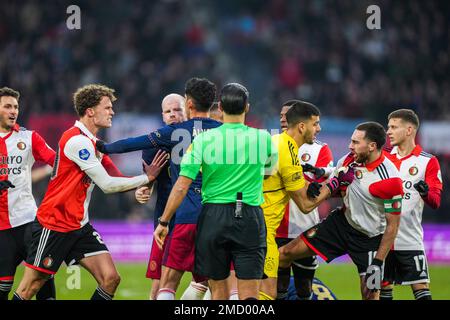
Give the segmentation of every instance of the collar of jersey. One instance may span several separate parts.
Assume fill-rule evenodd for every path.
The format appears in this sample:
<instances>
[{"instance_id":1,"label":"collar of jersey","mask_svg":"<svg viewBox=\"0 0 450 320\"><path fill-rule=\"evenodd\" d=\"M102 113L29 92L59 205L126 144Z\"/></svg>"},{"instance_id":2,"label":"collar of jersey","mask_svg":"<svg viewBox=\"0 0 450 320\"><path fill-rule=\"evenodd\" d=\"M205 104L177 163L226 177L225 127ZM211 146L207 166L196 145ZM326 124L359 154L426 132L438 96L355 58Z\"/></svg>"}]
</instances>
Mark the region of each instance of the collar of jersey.
<instances>
[{"instance_id":1,"label":"collar of jersey","mask_svg":"<svg viewBox=\"0 0 450 320\"><path fill-rule=\"evenodd\" d=\"M295 139L288 134L287 135L287 131L288 130L284 131L283 130L282 135L285 135L286 139L291 141L291 143L292 141L297 150L300 148L298 147L296 142Z\"/></svg>"},{"instance_id":2,"label":"collar of jersey","mask_svg":"<svg viewBox=\"0 0 450 320\"><path fill-rule=\"evenodd\" d=\"M74 126L78 128L90 139L95 141L97 140L95 136L86 128L84 124L77 120L74 125Z\"/></svg>"},{"instance_id":3,"label":"collar of jersey","mask_svg":"<svg viewBox=\"0 0 450 320\"><path fill-rule=\"evenodd\" d=\"M413 155L415 156L419 156L422 151L422 147L418 144L417 144L410 154L400 159L396 158L401 161L402 161L407 159ZM397 155L398 153L398 148L396 145L391 151L390 153L393 154Z\"/></svg>"},{"instance_id":4,"label":"collar of jersey","mask_svg":"<svg viewBox=\"0 0 450 320\"><path fill-rule=\"evenodd\" d=\"M0 139L6 140L6 139L10 137L13 132L14 131L19 132L20 128L20 126L16 123L9 133L3 137L0 137Z\"/></svg>"},{"instance_id":5,"label":"collar of jersey","mask_svg":"<svg viewBox=\"0 0 450 320\"><path fill-rule=\"evenodd\" d=\"M222 126L233 127L244 127L245 125L245 124L238 122L240 123L236 122L230 122L226 123L223 123Z\"/></svg>"},{"instance_id":6,"label":"collar of jersey","mask_svg":"<svg viewBox=\"0 0 450 320\"><path fill-rule=\"evenodd\" d=\"M374 170L377 167L385 160L385 156L382 152L380 157L374 161L370 163L365 165L366 169L370 172Z\"/></svg>"}]
</instances>

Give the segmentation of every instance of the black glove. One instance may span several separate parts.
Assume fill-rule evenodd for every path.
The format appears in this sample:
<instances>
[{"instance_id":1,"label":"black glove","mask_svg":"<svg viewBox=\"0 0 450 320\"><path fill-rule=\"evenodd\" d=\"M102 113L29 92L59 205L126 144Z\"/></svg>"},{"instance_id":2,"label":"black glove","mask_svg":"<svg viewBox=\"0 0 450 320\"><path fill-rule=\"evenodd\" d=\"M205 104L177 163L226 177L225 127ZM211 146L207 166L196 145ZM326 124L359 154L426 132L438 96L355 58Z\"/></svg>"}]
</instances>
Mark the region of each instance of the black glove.
<instances>
[{"instance_id":1,"label":"black glove","mask_svg":"<svg viewBox=\"0 0 450 320\"><path fill-rule=\"evenodd\" d=\"M382 260L375 258L374 257L371 264L367 269L365 277L365 283L367 288L373 292L374 292L381 289L381 284L383 276L383 269L382 271L383 262ZM375 277L373 276L377 277L379 278L373 278Z\"/></svg>"},{"instance_id":2,"label":"black glove","mask_svg":"<svg viewBox=\"0 0 450 320\"><path fill-rule=\"evenodd\" d=\"M316 179L320 179L325 173L325 170L321 168L315 167L309 164L302 164L303 172L309 172L313 173Z\"/></svg>"},{"instance_id":3,"label":"black glove","mask_svg":"<svg viewBox=\"0 0 450 320\"><path fill-rule=\"evenodd\" d=\"M15 186L8 180L2 180L4 181L0 181L0 191L10 188L15 188Z\"/></svg>"},{"instance_id":4,"label":"black glove","mask_svg":"<svg viewBox=\"0 0 450 320\"><path fill-rule=\"evenodd\" d=\"M417 183L413 185L414 187L419 193L422 197L426 197L428 195L429 187L427 183L424 181L422 180Z\"/></svg>"},{"instance_id":5,"label":"black glove","mask_svg":"<svg viewBox=\"0 0 450 320\"><path fill-rule=\"evenodd\" d=\"M107 154L107 152L105 146L105 142L101 140L97 140L96 143L96 147L98 151L102 153Z\"/></svg>"},{"instance_id":6,"label":"black glove","mask_svg":"<svg viewBox=\"0 0 450 320\"><path fill-rule=\"evenodd\" d=\"M313 182L309 184L307 190L307 195L308 197L313 199L320 195L321 184L317 182Z\"/></svg>"}]
</instances>

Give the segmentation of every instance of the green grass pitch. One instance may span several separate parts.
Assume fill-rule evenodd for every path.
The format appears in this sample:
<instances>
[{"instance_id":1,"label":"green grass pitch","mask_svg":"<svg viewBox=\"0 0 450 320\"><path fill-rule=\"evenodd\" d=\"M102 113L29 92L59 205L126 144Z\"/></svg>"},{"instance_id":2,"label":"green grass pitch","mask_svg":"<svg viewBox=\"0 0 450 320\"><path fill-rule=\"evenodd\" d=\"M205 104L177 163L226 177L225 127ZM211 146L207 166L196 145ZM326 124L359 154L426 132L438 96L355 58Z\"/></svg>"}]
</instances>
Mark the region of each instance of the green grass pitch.
<instances>
[{"instance_id":1,"label":"green grass pitch","mask_svg":"<svg viewBox=\"0 0 450 320\"><path fill-rule=\"evenodd\" d=\"M360 300L359 287L359 281L355 266L351 264L328 264L322 263L315 275L333 290L338 299L352 300L353 299ZM115 297L118 300L143 300L148 299L151 281L145 278L147 264L116 264L122 279L121 283ZM74 277L75 273L68 273L66 267L62 266L56 276L57 299L64 300L84 300L90 298L96 287L96 282L88 272L81 268L80 281L76 282ZM450 300L450 266L430 265L431 287L433 299L446 300ZM413 295L409 286L397 286L394 291L394 299L413 299ZM191 278L190 274L186 274L183 278L177 294L177 300L189 283ZM18 268L15 280L14 289L16 288L23 274L23 266ZM80 289L76 288L79 283Z\"/></svg>"}]
</instances>

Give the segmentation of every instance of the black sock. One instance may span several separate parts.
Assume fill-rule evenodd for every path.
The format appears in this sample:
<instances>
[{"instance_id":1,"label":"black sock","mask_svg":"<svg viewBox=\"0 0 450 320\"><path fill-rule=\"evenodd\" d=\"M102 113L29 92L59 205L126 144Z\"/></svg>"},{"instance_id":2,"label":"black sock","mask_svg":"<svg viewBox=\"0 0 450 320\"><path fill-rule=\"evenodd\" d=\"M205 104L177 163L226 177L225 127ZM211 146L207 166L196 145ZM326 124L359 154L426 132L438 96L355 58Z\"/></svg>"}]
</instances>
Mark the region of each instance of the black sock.
<instances>
[{"instance_id":1,"label":"black sock","mask_svg":"<svg viewBox=\"0 0 450 320\"><path fill-rule=\"evenodd\" d=\"M414 291L413 291L415 299L418 300L432 300L432 298L431 293L429 289L422 289Z\"/></svg>"},{"instance_id":2,"label":"black sock","mask_svg":"<svg viewBox=\"0 0 450 320\"><path fill-rule=\"evenodd\" d=\"M13 280L1 280L0 283L0 300L8 300L8 295L12 288L13 284Z\"/></svg>"},{"instance_id":3,"label":"black sock","mask_svg":"<svg viewBox=\"0 0 450 320\"><path fill-rule=\"evenodd\" d=\"M381 289L380 296L380 300L393 300L393 289Z\"/></svg>"},{"instance_id":4,"label":"black sock","mask_svg":"<svg viewBox=\"0 0 450 320\"><path fill-rule=\"evenodd\" d=\"M11 300L25 300L21 297L20 296L20 295L15 292Z\"/></svg>"},{"instance_id":5,"label":"black sock","mask_svg":"<svg viewBox=\"0 0 450 320\"><path fill-rule=\"evenodd\" d=\"M249 297L245 299L243 300L259 300L255 297Z\"/></svg>"},{"instance_id":6,"label":"black sock","mask_svg":"<svg viewBox=\"0 0 450 320\"><path fill-rule=\"evenodd\" d=\"M55 287L54 276L52 275L46 282L38 292L36 295L36 300L55 300L56 298L56 291Z\"/></svg>"},{"instance_id":7,"label":"black sock","mask_svg":"<svg viewBox=\"0 0 450 320\"><path fill-rule=\"evenodd\" d=\"M104 291L102 288L98 287L94 293L91 298L91 300L112 300L114 296L115 295L111 295Z\"/></svg>"}]
</instances>

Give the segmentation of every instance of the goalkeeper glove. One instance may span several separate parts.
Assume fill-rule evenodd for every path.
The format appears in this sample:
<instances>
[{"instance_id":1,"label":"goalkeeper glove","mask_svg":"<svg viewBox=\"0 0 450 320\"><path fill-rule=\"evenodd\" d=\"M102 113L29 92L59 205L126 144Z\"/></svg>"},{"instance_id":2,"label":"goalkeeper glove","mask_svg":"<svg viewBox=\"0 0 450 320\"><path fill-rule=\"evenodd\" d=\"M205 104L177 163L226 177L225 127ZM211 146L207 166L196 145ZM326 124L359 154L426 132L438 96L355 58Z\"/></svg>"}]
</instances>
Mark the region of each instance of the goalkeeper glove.
<instances>
[{"instance_id":1,"label":"goalkeeper glove","mask_svg":"<svg viewBox=\"0 0 450 320\"><path fill-rule=\"evenodd\" d=\"M303 172L309 172L313 173L316 179L320 179L325 173L325 170L321 168L312 166L313 165L307 164L302 164Z\"/></svg>"},{"instance_id":2,"label":"goalkeeper glove","mask_svg":"<svg viewBox=\"0 0 450 320\"><path fill-rule=\"evenodd\" d=\"M2 180L4 181L0 181L0 191L10 188L15 188L15 186L8 180Z\"/></svg>"},{"instance_id":3,"label":"goalkeeper glove","mask_svg":"<svg viewBox=\"0 0 450 320\"><path fill-rule=\"evenodd\" d=\"M427 183L424 181L422 180L417 183L413 185L414 187L419 193L422 197L426 197L428 195L429 187Z\"/></svg>"},{"instance_id":4,"label":"goalkeeper glove","mask_svg":"<svg viewBox=\"0 0 450 320\"><path fill-rule=\"evenodd\" d=\"M316 182L313 182L309 184L307 190L307 195L309 198L313 198L313 199L320 195L320 190L322 185L320 183Z\"/></svg>"}]
</instances>

